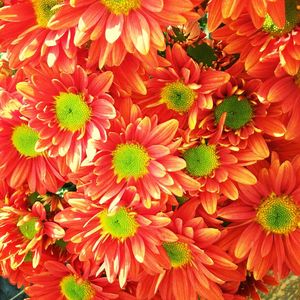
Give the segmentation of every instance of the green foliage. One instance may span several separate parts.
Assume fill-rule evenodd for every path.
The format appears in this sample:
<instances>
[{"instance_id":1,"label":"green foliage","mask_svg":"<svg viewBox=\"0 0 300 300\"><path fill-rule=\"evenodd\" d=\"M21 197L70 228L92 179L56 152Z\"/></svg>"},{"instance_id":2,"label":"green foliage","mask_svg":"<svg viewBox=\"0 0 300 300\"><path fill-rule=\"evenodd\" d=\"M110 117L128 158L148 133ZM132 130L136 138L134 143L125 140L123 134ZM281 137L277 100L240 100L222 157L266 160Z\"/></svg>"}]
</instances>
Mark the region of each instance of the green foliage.
<instances>
[{"instance_id":1,"label":"green foliage","mask_svg":"<svg viewBox=\"0 0 300 300\"><path fill-rule=\"evenodd\" d=\"M195 47L191 46L190 45L187 49L187 54L197 62L199 63L203 63L206 66L211 67L214 61L216 61L217 57L214 52L214 51L210 46L205 43L197 45Z\"/></svg>"}]
</instances>

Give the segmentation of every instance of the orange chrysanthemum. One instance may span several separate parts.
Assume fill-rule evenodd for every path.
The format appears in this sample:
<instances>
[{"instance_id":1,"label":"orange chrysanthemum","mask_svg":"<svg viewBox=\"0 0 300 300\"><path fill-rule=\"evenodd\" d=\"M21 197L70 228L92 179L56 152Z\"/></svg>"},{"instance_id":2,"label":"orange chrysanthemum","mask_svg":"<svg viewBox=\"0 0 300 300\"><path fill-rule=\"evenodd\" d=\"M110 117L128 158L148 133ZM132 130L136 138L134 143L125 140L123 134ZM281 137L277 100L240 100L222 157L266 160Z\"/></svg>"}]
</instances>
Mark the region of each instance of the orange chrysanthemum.
<instances>
[{"instance_id":1,"label":"orange chrysanthemum","mask_svg":"<svg viewBox=\"0 0 300 300\"><path fill-rule=\"evenodd\" d=\"M123 0L118 2L107 0L76 0L69 3L64 3L56 14L50 20L49 26L54 29L70 28L76 25L75 44L80 46L91 40L88 59L88 66L96 64L101 68L107 63L109 65L119 65L125 57L128 52L138 55L147 55L150 51L165 50L165 43L162 28L171 25L175 25L185 24L188 19L198 20L199 15L192 11L194 6L190 0L182 0L180 3L174 0Z\"/></svg>"},{"instance_id":2,"label":"orange chrysanthemum","mask_svg":"<svg viewBox=\"0 0 300 300\"><path fill-rule=\"evenodd\" d=\"M32 300L54 300L52 299L63 300L77 299L86 300L104 300L117 299L120 290L116 284L109 284L105 277L98 277L95 275L97 270L94 264L90 262L81 263L77 261L72 263L73 264L67 263L66 265L60 262L49 260L44 263L45 270L38 274L34 274L27 279L33 284L25 288L25 291Z\"/></svg>"},{"instance_id":3,"label":"orange chrysanthemum","mask_svg":"<svg viewBox=\"0 0 300 300\"><path fill-rule=\"evenodd\" d=\"M162 266L168 266L168 261L156 256L163 242L176 242L177 238L166 226L171 222L170 218L161 211L161 205L157 203L147 210L141 203L130 204L136 192L128 191L123 196L117 207L110 211L105 207L97 204L79 192L67 193L65 197L71 207L64 210L55 216L55 221L67 228L66 235L63 240L69 241L67 248L70 252L78 255L81 261L92 259L95 265L100 265L99 270L105 270L109 282L113 282L118 277L121 288L125 285L128 277L133 276L135 278L142 268L151 273L158 273L162 271Z\"/></svg>"},{"instance_id":4,"label":"orange chrysanthemum","mask_svg":"<svg viewBox=\"0 0 300 300\"><path fill-rule=\"evenodd\" d=\"M194 180L182 171L186 165L185 161L176 155L176 151L181 142L181 139L174 139L178 128L178 121L174 119L158 124L157 116L147 117L142 117L141 113L136 105L132 105L127 116L124 112L124 118L118 119L119 125L114 127L108 134L108 138L106 142L97 141L95 145L99 151L97 153L92 163L87 166L83 166L77 173L71 175L71 181L84 188L86 194L94 199L99 199L100 203L109 203L111 208L116 205L125 191L129 188L133 187L136 189L141 201L146 207L151 207L151 199L160 200L163 193L181 196L184 191L199 189L199 184Z\"/></svg>"},{"instance_id":5,"label":"orange chrysanthemum","mask_svg":"<svg viewBox=\"0 0 300 300\"><path fill-rule=\"evenodd\" d=\"M223 0L210 0L207 6L208 18L208 30L211 32L215 30L220 24L224 22L228 19L237 20L241 13L247 11L254 25L258 28L262 26L264 22L265 18L267 14L273 19L275 24L280 28L284 27L285 19L285 0L248 0L250 1L238 0L231 1Z\"/></svg>"},{"instance_id":6,"label":"orange chrysanthemum","mask_svg":"<svg viewBox=\"0 0 300 300\"><path fill-rule=\"evenodd\" d=\"M199 111L203 109L212 107L212 103L211 92L230 80L230 75L225 72L220 71L216 71L212 69L202 69L200 65L190 58L179 44L174 44L172 48L168 47L166 55L167 63L167 67L159 67L149 71L150 79L146 82L147 90L147 95L135 101L142 107L144 112L150 114L156 113L162 122L174 118L178 118L181 129L189 128L194 129L196 125Z\"/></svg>"},{"instance_id":7,"label":"orange chrysanthemum","mask_svg":"<svg viewBox=\"0 0 300 300\"><path fill-rule=\"evenodd\" d=\"M220 230L213 228L208 228L202 218L195 216L195 209L199 202L188 202L176 211L172 218L173 222L168 226L178 237L178 241L165 243L163 245L163 250L160 255L165 256L170 260L171 267L160 274L155 275L143 274L138 282L137 295L137 299L151 299L158 292L163 300L180 300L185 299L194 300L198 299L198 296L213 300L219 300L223 299L221 291L217 284L222 284L228 280L240 280L240 276L236 272L237 266L232 262L231 257L215 244L221 235Z\"/></svg>"},{"instance_id":8,"label":"orange chrysanthemum","mask_svg":"<svg viewBox=\"0 0 300 300\"><path fill-rule=\"evenodd\" d=\"M61 3L61 0L43 0L25 1L17 0L3 6L0 10L0 46L1 52L7 52L11 68L19 68L25 65L30 65L35 66L42 62L46 62L50 68L57 64L61 70L67 72L73 72L76 64L77 56L76 58L77 50L73 42L75 33L75 28L56 30L50 30L47 24L49 19L54 15L57 10L55 6Z\"/></svg>"},{"instance_id":9,"label":"orange chrysanthemum","mask_svg":"<svg viewBox=\"0 0 300 300\"><path fill-rule=\"evenodd\" d=\"M225 248L229 248L238 259L247 259L247 269L253 272L254 279L262 279L267 273L271 269L277 279L283 278L291 271L298 275L300 274L300 264L298 258L300 232L299 228L300 212L299 184L300 156L295 157L291 162L287 161L281 164L276 154L273 152L271 164L267 167L257 168L257 173L258 183L252 186L240 186L240 194L239 201L224 207L219 210L219 216L231 223L226 229L226 234L222 242Z\"/></svg>"},{"instance_id":10,"label":"orange chrysanthemum","mask_svg":"<svg viewBox=\"0 0 300 300\"><path fill-rule=\"evenodd\" d=\"M42 254L44 241L44 237L47 236L54 239L61 239L65 233L63 229L58 224L46 220L46 211L44 207L40 202L37 202L32 206L31 211L19 209L17 209L11 206L4 206L0 208L0 232L1 236L0 240L1 244L0 250L0 259L5 261L9 258L10 262L11 268L15 269L23 263L29 253L32 255L32 264L35 269L38 265Z\"/></svg>"},{"instance_id":11,"label":"orange chrysanthemum","mask_svg":"<svg viewBox=\"0 0 300 300\"><path fill-rule=\"evenodd\" d=\"M39 135L37 131L30 127L27 121L21 119L21 115L16 111L14 111L10 118L0 118L0 176L1 180L5 180L12 188L17 188L26 183L28 184L30 191L45 194L47 191L56 192L58 189L64 182L64 178L60 173L60 169L57 160L49 157L43 152L36 151L36 146L39 139Z\"/></svg>"},{"instance_id":12,"label":"orange chrysanthemum","mask_svg":"<svg viewBox=\"0 0 300 300\"><path fill-rule=\"evenodd\" d=\"M236 152L226 146L222 146L216 141L212 139L205 140L196 132L188 133L185 137L186 141L181 148L182 156L186 162L186 167L185 172L199 182L200 188L196 191L191 191L190 195L197 196L207 213L211 214L215 213L217 207L217 203L221 196L223 195L232 200L238 199L239 195L239 191L237 187L237 183L252 185L256 183L256 178L245 166L252 164L261 159L261 155L265 156L265 149L257 152L256 147L260 149L261 145L253 141L255 151L242 151Z\"/></svg>"},{"instance_id":13,"label":"orange chrysanthemum","mask_svg":"<svg viewBox=\"0 0 300 300\"><path fill-rule=\"evenodd\" d=\"M31 77L31 81L17 84L18 91L25 96L25 103L21 110L22 114L29 118L29 125L39 133L39 139L36 146L36 150L41 151L47 151L48 155L52 157L60 156L64 158L66 164L73 171L78 169L88 150L88 141L98 139L104 140L107 138L106 131L110 126L110 119L113 119L116 115L112 97L107 93L113 81L113 74L109 72L87 75L81 67L77 66L73 74L60 73L46 69L41 73L36 71Z\"/></svg>"},{"instance_id":14,"label":"orange chrysanthemum","mask_svg":"<svg viewBox=\"0 0 300 300\"><path fill-rule=\"evenodd\" d=\"M300 30L299 23L300 21L299 0L285 0L286 10L286 22L284 28L279 28L274 24L274 20L269 16L267 16L262 26L258 29L254 26L250 17L248 14L242 14L236 21L230 21L224 26L214 32L213 36L218 40L222 40L228 45L223 49L230 54L237 53L241 54L239 60L245 64L245 69L249 70L253 67L260 61L266 59L270 55L276 54L280 59L280 64L286 71L289 75L296 75L300 68L300 59L299 55L300 47Z\"/></svg>"},{"instance_id":15,"label":"orange chrysanthemum","mask_svg":"<svg viewBox=\"0 0 300 300\"><path fill-rule=\"evenodd\" d=\"M281 105L272 104L262 97L258 98L257 94L261 84L261 80L247 80L232 77L230 81L218 89L212 96L214 103L214 107L210 110L205 110L199 114L199 127L206 136L213 135L219 136L219 144L228 146L232 145L241 149L246 149L249 143L253 142L253 139L257 139L257 143L263 144L261 148L267 148L263 135L267 134L273 137L280 137L285 134L286 129L280 118L282 115ZM250 135L253 138L249 139ZM262 156L263 159L267 157Z\"/></svg>"}]
</instances>

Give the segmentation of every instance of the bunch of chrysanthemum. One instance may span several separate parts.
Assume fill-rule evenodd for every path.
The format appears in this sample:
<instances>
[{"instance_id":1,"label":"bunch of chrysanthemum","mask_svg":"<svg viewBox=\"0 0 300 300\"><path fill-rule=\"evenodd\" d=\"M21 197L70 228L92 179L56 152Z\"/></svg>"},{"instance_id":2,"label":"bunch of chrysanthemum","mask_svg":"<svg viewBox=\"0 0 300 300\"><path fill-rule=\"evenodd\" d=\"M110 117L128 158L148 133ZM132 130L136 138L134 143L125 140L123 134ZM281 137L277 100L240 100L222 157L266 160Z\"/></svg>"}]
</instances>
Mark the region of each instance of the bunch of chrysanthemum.
<instances>
[{"instance_id":1,"label":"bunch of chrysanthemum","mask_svg":"<svg viewBox=\"0 0 300 300\"><path fill-rule=\"evenodd\" d=\"M291 273L300 275L300 153L300 0L208 0L2 0L0 4L0 65L0 274L24 290L31 300L104 300L108 299L139 300L233 300L260 299L258 291L267 293L270 285L276 285Z\"/></svg>"}]
</instances>

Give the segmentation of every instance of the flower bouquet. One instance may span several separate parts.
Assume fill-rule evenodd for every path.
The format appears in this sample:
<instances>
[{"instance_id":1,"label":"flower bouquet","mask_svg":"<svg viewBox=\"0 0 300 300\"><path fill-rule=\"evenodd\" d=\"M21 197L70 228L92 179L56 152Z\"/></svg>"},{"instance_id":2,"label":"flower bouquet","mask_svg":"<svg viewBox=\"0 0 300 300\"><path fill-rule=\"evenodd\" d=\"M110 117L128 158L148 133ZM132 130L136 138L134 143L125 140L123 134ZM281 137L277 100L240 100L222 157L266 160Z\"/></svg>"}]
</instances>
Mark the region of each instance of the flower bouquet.
<instances>
[{"instance_id":1,"label":"flower bouquet","mask_svg":"<svg viewBox=\"0 0 300 300\"><path fill-rule=\"evenodd\" d=\"M233 300L260 299L260 295L290 276L300 276L300 109L300 0L55 0L1 0L0 6L0 273L32 300L151 300Z\"/></svg>"}]
</instances>

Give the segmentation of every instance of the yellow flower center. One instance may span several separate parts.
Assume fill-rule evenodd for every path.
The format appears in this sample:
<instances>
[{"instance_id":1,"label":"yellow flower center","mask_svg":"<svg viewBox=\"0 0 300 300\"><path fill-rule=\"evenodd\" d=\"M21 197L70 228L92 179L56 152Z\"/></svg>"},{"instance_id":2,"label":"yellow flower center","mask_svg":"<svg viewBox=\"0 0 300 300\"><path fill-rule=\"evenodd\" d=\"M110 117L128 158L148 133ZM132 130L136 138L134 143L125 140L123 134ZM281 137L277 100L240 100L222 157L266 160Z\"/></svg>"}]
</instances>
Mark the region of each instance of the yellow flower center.
<instances>
[{"instance_id":1,"label":"yellow flower center","mask_svg":"<svg viewBox=\"0 0 300 300\"><path fill-rule=\"evenodd\" d=\"M61 2L63 1L61 0L31 0L36 17L36 21L39 26L45 28L47 27L48 22L53 15L57 12L57 9L52 8Z\"/></svg>"},{"instance_id":2,"label":"yellow flower center","mask_svg":"<svg viewBox=\"0 0 300 300\"><path fill-rule=\"evenodd\" d=\"M110 212L106 209L99 213L99 217L101 222L103 234L107 234L119 240L123 241L126 239L135 235L139 226L135 218L136 212L129 212L125 207L121 207L115 211Z\"/></svg>"},{"instance_id":3,"label":"yellow flower center","mask_svg":"<svg viewBox=\"0 0 300 300\"><path fill-rule=\"evenodd\" d=\"M84 128L86 124L89 120L91 116L91 111L89 107L80 94L66 93L61 93L55 97L55 106L56 116L58 121L61 128L74 132Z\"/></svg>"},{"instance_id":4,"label":"yellow flower center","mask_svg":"<svg viewBox=\"0 0 300 300\"><path fill-rule=\"evenodd\" d=\"M35 236L40 230L40 225L37 218L31 218L31 219L18 226L19 230L26 239L32 240Z\"/></svg>"},{"instance_id":5,"label":"yellow flower center","mask_svg":"<svg viewBox=\"0 0 300 300\"><path fill-rule=\"evenodd\" d=\"M95 293L95 291L89 282L80 278L78 278L73 275L64 276L60 283L60 289L63 296L68 300L89 300L94 299Z\"/></svg>"},{"instance_id":6,"label":"yellow flower center","mask_svg":"<svg viewBox=\"0 0 300 300\"><path fill-rule=\"evenodd\" d=\"M178 268L183 267L191 262L192 258L191 251L189 248L188 244L183 242L174 242L170 243L163 243L163 247L165 250L170 260L172 268Z\"/></svg>"},{"instance_id":7,"label":"yellow flower center","mask_svg":"<svg viewBox=\"0 0 300 300\"><path fill-rule=\"evenodd\" d=\"M113 157L112 162L115 174L118 176L119 181L124 178L127 180L132 177L136 179L136 180L142 177L148 173L148 167L150 160L149 155L146 150L142 145L130 143L126 143L124 144L119 144L112 154Z\"/></svg>"},{"instance_id":8,"label":"yellow flower center","mask_svg":"<svg viewBox=\"0 0 300 300\"><path fill-rule=\"evenodd\" d=\"M101 3L112 13L116 15L125 14L123 15L128 15L131 10L135 10L139 8L140 8L141 5L140 0L100 0Z\"/></svg>"},{"instance_id":9,"label":"yellow flower center","mask_svg":"<svg viewBox=\"0 0 300 300\"><path fill-rule=\"evenodd\" d=\"M300 5L299 0L286 0L285 3L285 10L286 20L285 24L283 28L279 28L276 24L275 25L272 19L269 15L266 15L266 17L263 25L262 30L269 33L274 37L283 35L290 32L299 24L300 20Z\"/></svg>"},{"instance_id":10,"label":"yellow flower center","mask_svg":"<svg viewBox=\"0 0 300 300\"><path fill-rule=\"evenodd\" d=\"M285 195L281 196L278 196L273 193L263 201L258 208L257 212L256 217L257 222L267 231L277 234L287 234L297 229L299 225L300 217L300 211L299 209L291 198Z\"/></svg>"},{"instance_id":11,"label":"yellow flower center","mask_svg":"<svg viewBox=\"0 0 300 300\"><path fill-rule=\"evenodd\" d=\"M217 155L215 146L211 145L202 144L202 145L188 149L183 153L183 157L186 162L186 169L190 175L197 177L207 176L211 174L212 171L216 169L219 165L219 159Z\"/></svg>"},{"instance_id":12,"label":"yellow flower center","mask_svg":"<svg viewBox=\"0 0 300 300\"><path fill-rule=\"evenodd\" d=\"M184 113L188 111L192 106L196 97L196 93L190 88L183 83L179 81L171 83L167 84L162 90L161 93L161 98L160 102L165 103L168 109L175 111L179 113Z\"/></svg>"},{"instance_id":13,"label":"yellow flower center","mask_svg":"<svg viewBox=\"0 0 300 300\"><path fill-rule=\"evenodd\" d=\"M38 136L38 132L28 126L24 124L17 126L13 129L13 130L11 138L13 144L17 151L22 155L33 158L43 154L44 153L35 151L35 146L39 138Z\"/></svg>"}]
</instances>

